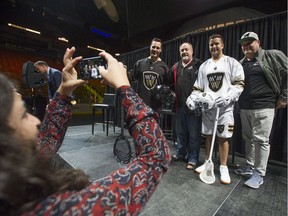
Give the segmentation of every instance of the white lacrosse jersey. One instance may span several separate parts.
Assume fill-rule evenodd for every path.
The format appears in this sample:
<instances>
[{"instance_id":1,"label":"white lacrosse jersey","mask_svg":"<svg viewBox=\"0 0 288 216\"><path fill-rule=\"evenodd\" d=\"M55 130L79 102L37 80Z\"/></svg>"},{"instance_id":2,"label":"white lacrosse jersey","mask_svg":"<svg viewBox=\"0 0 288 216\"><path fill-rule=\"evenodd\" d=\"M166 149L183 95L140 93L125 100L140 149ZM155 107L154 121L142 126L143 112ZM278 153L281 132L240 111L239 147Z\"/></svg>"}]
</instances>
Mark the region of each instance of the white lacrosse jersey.
<instances>
[{"instance_id":1,"label":"white lacrosse jersey","mask_svg":"<svg viewBox=\"0 0 288 216\"><path fill-rule=\"evenodd\" d=\"M231 57L225 55L216 62L211 58L207 60L200 66L198 75L197 79L194 84L194 88L204 92L210 92L214 94L216 99L219 96L223 96L228 94L233 101L237 101L240 95L243 90L244 82L244 73L242 65L235 59Z\"/></svg>"}]
</instances>

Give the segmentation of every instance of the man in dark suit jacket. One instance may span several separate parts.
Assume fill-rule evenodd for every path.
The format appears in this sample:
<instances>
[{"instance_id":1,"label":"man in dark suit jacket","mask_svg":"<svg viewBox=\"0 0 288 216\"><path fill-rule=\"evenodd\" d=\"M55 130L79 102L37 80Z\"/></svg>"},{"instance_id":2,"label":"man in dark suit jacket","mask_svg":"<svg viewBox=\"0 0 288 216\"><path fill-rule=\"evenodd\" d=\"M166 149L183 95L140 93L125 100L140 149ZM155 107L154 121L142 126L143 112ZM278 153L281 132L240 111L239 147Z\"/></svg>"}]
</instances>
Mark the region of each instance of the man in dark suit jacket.
<instances>
[{"instance_id":1,"label":"man in dark suit jacket","mask_svg":"<svg viewBox=\"0 0 288 216\"><path fill-rule=\"evenodd\" d=\"M53 98L55 93L60 85L62 80L62 73L58 70L54 68L49 67L47 63L44 61L36 61L38 62L34 63L34 66L38 72L45 75L46 78L48 83L48 95L49 99L51 99Z\"/></svg>"}]
</instances>

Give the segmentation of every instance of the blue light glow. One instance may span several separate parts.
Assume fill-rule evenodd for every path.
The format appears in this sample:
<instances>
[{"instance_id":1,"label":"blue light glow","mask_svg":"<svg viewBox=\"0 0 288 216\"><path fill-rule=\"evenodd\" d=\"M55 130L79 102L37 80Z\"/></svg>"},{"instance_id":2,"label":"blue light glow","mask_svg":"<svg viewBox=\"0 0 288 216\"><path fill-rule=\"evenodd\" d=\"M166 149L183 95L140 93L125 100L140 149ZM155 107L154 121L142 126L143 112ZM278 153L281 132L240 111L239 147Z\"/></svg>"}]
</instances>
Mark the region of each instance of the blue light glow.
<instances>
[{"instance_id":1,"label":"blue light glow","mask_svg":"<svg viewBox=\"0 0 288 216\"><path fill-rule=\"evenodd\" d=\"M113 35L110 33L108 33L100 30L94 27L92 27L91 30L92 32L107 38L109 38Z\"/></svg>"}]
</instances>

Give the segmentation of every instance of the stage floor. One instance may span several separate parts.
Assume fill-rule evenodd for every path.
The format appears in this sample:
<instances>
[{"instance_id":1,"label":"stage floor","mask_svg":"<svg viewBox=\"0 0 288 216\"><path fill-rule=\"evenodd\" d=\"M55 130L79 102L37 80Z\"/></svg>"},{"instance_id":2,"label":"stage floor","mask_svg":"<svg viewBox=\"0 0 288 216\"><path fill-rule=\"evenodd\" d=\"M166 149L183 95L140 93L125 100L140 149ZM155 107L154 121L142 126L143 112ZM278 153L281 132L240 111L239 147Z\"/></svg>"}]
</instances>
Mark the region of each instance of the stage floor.
<instances>
[{"instance_id":1,"label":"stage floor","mask_svg":"<svg viewBox=\"0 0 288 216\"><path fill-rule=\"evenodd\" d=\"M185 164L180 162L172 164L160 183L157 189L140 215L143 216L187 216L238 215L247 215L276 216L287 215L287 166L284 164L269 163L266 177L264 179L264 184L258 189L250 189L244 185L245 179L233 173L233 171L239 164L243 164L244 158L239 156L235 156L234 164L231 164L231 155L229 155L229 169L232 182L230 185L224 185L219 182L219 161L214 157L216 181L213 185L208 185L202 182L197 174L191 171L185 169ZM69 126L63 144L59 150L58 155L64 166L69 166L82 169L90 176L91 180L98 179L108 174L116 169L126 165L117 162L113 155L113 145L116 138L120 133L120 128L116 128L116 133L114 133L111 125L108 137L102 129L102 124L96 124L94 136L91 132L91 125ZM175 147L173 142L168 141L171 148L171 154L175 153ZM204 150L202 146L200 153L200 162L204 161Z\"/></svg>"}]
</instances>

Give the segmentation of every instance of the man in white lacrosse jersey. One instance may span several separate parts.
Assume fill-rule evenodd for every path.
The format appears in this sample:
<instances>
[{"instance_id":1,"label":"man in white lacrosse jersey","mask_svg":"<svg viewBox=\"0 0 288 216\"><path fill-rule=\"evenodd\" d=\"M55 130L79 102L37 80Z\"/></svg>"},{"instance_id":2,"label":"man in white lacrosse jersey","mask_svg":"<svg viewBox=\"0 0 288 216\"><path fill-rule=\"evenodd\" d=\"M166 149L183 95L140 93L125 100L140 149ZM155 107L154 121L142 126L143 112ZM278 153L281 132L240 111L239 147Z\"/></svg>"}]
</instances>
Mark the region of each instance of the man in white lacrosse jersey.
<instances>
[{"instance_id":1,"label":"man in white lacrosse jersey","mask_svg":"<svg viewBox=\"0 0 288 216\"><path fill-rule=\"evenodd\" d=\"M205 151L206 161L209 157L210 147L212 139L213 128L215 120L216 110L218 106L220 109L217 127L217 134L219 146L220 164L220 182L224 184L230 184L231 181L227 165L229 148L228 139L232 137L233 133L234 123L233 110L234 104L238 99L243 90L244 82L244 73L243 68L237 60L223 54L224 43L223 36L216 34L209 37L209 49L211 54L211 58L205 61L200 67L198 76L196 81L194 84L192 93L187 100L187 104L190 109L196 109L200 107L202 110L202 134L204 134L206 138L205 143ZM205 163L194 170L199 174L205 170Z\"/></svg>"}]
</instances>

